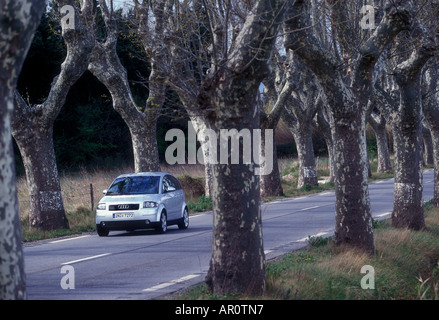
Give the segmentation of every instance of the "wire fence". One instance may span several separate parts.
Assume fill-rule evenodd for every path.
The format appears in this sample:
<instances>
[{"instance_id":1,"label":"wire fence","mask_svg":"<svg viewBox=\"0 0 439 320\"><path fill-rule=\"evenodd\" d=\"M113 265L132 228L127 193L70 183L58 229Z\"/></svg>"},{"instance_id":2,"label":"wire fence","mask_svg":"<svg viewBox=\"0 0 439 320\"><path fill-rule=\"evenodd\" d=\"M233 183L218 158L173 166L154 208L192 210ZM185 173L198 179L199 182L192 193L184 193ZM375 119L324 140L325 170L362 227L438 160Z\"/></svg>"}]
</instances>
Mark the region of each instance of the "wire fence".
<instances>
[{"instance_id":1,"label":"wire fence","mask_svg":"<svg viewBox=\"0 0 439 320\"><path fill-rule=\"evenodd\" d=\"M88 210L91 212L95 211L96 207L95 207L99 200L99 194L97 194L95 190L97 188L91 182L85 189L88 191L84 192L84 187L72 189L71 187L66 190L62 190L62 198L64 207L67 212L73 212L80 208ZM29 214L31 203L30 197L27 190L19 190L18 196L19 208L21 216L25 216Z\"/></svg>"}]
</instances>

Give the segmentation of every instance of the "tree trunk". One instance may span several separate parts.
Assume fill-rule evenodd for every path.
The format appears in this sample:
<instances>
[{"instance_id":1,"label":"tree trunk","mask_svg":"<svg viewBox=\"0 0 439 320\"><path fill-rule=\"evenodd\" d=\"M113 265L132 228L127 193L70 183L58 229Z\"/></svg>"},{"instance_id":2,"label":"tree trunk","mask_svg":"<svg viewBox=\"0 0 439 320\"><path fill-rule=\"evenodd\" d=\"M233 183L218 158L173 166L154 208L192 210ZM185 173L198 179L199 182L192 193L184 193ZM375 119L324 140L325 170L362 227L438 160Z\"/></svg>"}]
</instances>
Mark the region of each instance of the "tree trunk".
<instances>
[{"instance_id":1,"label":"tree trunk","mask_svg":"<svg viewBox=\"0 0 439 320\"><path fill-rule=\"evenodd\" d=\"M387 131L384 125L384 128L380 128L377 130L375 130L376 137L377 141L377 149L378 163L377 172L390 172L392 171L392 167L390 159L390 155L388 146L388 142Z\"/></svg>"},{"instance_id":2,"label":"tree trunk","mask_svg":"<svg viewBox=\"0 0 439 320\"><path fill-rule=\"evenodd\" d=\"M45 230L51 230L61 228L68 228L57 170L53 140L53 125L64 103L71 86L80 78L87 69L88 61L92 47L88 30L84 27L91 13L91 2L82 2L81 11L75 10L75 23L74 28L68 28L63 24L62 33L67 49L67 54L64 61L61 65L60 73L55 77L51 85L49 94L43 104L32 106L28 105L22 98L18 92L15 93L15 103L14 116L12 120L12 133L19 147L25 167L30 197L30 227ZM71 3L67 0L60 0L53 3L59 6Z\"/></svg>"},{"instance_id":3,"label":"tree trunk","mask_svg":"<svg viewBox=\"0 0 439 320\"><path fill-rule=\"evenodd\" d=\"M274 141L273 146L273 167L270 173L264 174L260 176L260 183L261 197L276 197L284 195L281 181L278 163L276 143ZM264 158L266 154L265 149L265 127L261 126L262 133L261 144L261 151ZM271 129L273 130L273 136L275 136L275 129Z\"/></svg>"},{"instance_id":4,"label":"tree trunk","mask_svg":"<svg viewBox=\"0 0 439 320\"><path fill-rule=\"evenodd\" d=\"M439 87L439 75L437 67L437 59L434 59L429 63L429 67L427 68L425 73L424 82L422 86L423 90L422 94L423 98L422 103L423 113L425 116L425 120L430 130L433 145L434 175L434 187L433 204L437 207L439 207L439 94L437 90Z\"/></svg>"},{"instance_id":5,"label":"tree trunk","mask_svg":"<svg viewBox=\"0 0 439 320\"><path fill-rule=\"evenodd\" d=\"M150 117L145 113L141 112L139 108L135 105L128 82L126 71L121 64L113 46L106 44L96 44L89 67L90 70L95 77L107 87L112 97L113 103L113 107L121 116L130 130L133 148L135 172L160 171L160 167L156 135L157 115L155 114Z\"/></svg>"},{"instance_id":6,"label":"tree trunk","mask_svg":"<svg viewBox=\"0 0 439 320\"><path fill-rule=\"evenodd\" d=\"M303 111L303 115L296 117L292 109L290 108L285 108L285 112L283 113L282 117L293 135L295 141L298 154L299 168L298 184L296 188L300 188L307 184L313 186L318 186L318 181L317 173L312 137L311 125L314 114L310 114L309 112Z\"/></svg>"},{"instance_id":7,"label":"tree trunk","mask_svg":"<svg viewBox=\"0 0 439 320\"><path fill-rule=\"evenodd\" d=\"M203 136L199 139L201 151L203 155L205 177L205 185L204 189L205 191L204 195L207 197L212 197L213 181L212 165L209 161L205 161L205 159L209 159L210 156L207 141L203 140ZM188 104L184 104L188 114L191 120L191 124L193 128L195 135L197 135L201 132L207 128L205 123L202 118L194 112L193 106ZM195 144L195 141L191 142ZM197 154L195 157L197 158Z\"/></svg>"},{"instance_id":8,"label":"tree trunk","mask_svg":"<svg viewBox=\"0 0 439 320\"><path fill-rule=\"evenodd\" d=\"M397 124L393 127L393 131L395 151L395 172L394 195L394 207L392 215L392 224L396 227L418 230L425 228L423 201L423 196L422 153L422 136L419 118L404 124Z\"/></svg>"},{"instance_id":9,"label":"tree trunk","mask_svg":"<svg viewBox=\"0 0 439 320\"><path fill-rule=\"evenodd\" d=\"M143 123L143 122L136 125L131 124L129 128L130 130L132 140L134 156L134 162L135 172L160 172L161 170L159 159L156 128L157 122L156 120L150 122L147 124Z\"/></svg>"},{"instance_id":10,"label":"tree trunk","mask_svg":"<svg viewBox=\"0 0 439 320\"><path fill-rule=\"evenodd\" d=\"M144 111L135 102L130 88L126 69L122 65L117 53L117 46L118 31L116 18L112 6L109 9L105 0L99 0L100 8L104 19L106 30L106 37L105 42L95 41L94 47L88 69L100 82L104 84L111 94L114 109L118 112L129 128L131 135L133 149L135 172L160 171L156 131L157 121L160 115L162 106L165 99L165 78L158 62L158 57L154 55L150 60L152 70L149 77L149 94ZM154 53L157 48L153 48ZM158 37L163 36L159 33Z\"/></svg>"},{"instance_id":11,"label":"tree trunk","mask_svg":"<svg viewBox=\"0 0 439 320\"><path fill-rule=\"evenodd\" d=\"M357 42L356 26L345 22L348 15L347 1L331 1L331 21L335 35L337 36L336 55L329 51L309 30L310 26L307 1L296 0L289 14L292 18L286 21L285 40L287 49L294 50L316 75L325 93L334 123L332 127L333 133L335 168L336 208L335 243L352 245L368 253L374 253L372 225L368 191L368 170L366 162L367 154L365 136L366 113L374 68L382 53L400 32L409 27L411 18L410 1L402 1L396 5L387 4L385 15L376 29L366 41ZM352 58L349 62L340 60L341 56Z\"/></svg>"},{"instance_id":12,"label":"tree trunk","mask_svg":"<svg viewBox=\"0 0 439 320\"><path fill-rule=\"evenodd\" d=\"M327 118L326 113L322 104L317 111L316 116L311 124L315 132L316 132L322 136L327 146L328 155L329 171L329 177L328 182L334 182L335 163L334 158L333 147L333 143L331 129Z\"/></svg>"},{"instance_id":13,"label":"tree trunk","mask_svg":"<svg viewBox=\"0 0 439 320\"><path fill-rule=\"evenodd\" d=\"M425 39L421 46L416 47L409 58L397 66L394 76L399 88L400 95L398 112L393 117L394 144L395 150L395 178L394 207L392 215L392 223L395 227L404 228L408 228L414 230L420 230L425 228L423 201L423 170L422 135L422 116L421 76L423 67L434 54L436 46ZM404 45L401 50L406 50Z\"/></svg>"},{"instance_id":14,"label":"tree trunk","mask_svg":"<svg viewBox=\"0 0 439 320\"><path fill-rule=\"evenodd\" d=\"M29 216L30 228L36 228L42 230L53 230L61 228L70 228L65 214L60 183L58 175L56 160L54 150L52 134L52 126L46 130L40 126L30 123L30 127L23 127L24 131L20 131L15 130L14 135L18 146L22 155L28 186L30 197L30 211Z\"/></svg>"},{"instance_id":15,"label":"tree trunk","mask_svg":"<svg viewBox=\"0 0 439 320\"><path fill-rule=\"evenodd\" d=\"M434 187L433 204L437 207L439 207L439 129L432 131L432 135L434 154Z\"/></svg>"},{"instance_id":16,"label":"tree trunk","mask_svg":"<svg viewBox=\"0 0 439 320\"><path fill-rule=\"evenodd\" d=\"M0 300L25 299L26 295L24 260L22 249L21 229L17 195L13 147L12 149L11 121L14 105L14 92L21 69L40 19L45 7L45 1L15 0L13 1L1 1L0 22L0 58L2 62L0 68L0 201Z\"/></svg>"},{"instance_id":17,"label":"tree trunk","mask_svg":"<svg viewBox=\"0 0 439 320\"><path fill-rule=\"evenodd\" d=\"M427 165L433 165L434 163L434 156L433 145L432 136L430 131L429 128L424 125L422 125L422 132L423 146L424 164Z\"/></svg>"},{"instance_id":18,"label":"tree trunk","mask_svg":"<svg viewBox=\"0 0 439 320\"><path fill-rule=\"evenodd\" d=\"M377 151L378 163L377 172L381 173L382 172L391 172L392 168L390 159L390 155L388 143L388 139L386 125L384 118L381 114L372 114L369 119L369 122L374 131L376 137L377 145Z\"/></svg>"},{"instance_id":19,"label":"tree trunk","mask_svg":"<svg viewBox=\"0 0 439 320\"><path fill-rule=\"evenodd\" d=\"M335 208L336 212L335 243L340 244L346 244L360 248L364 251L371 253L374 251L372 221L369 199L368 188L368 177L367 156L365 136L365 118L358 112L349 116L342 117L340 120L334 119L337 125L333 127L334 154L335 166L335 191L336 197ZM344 119L349 119L349 125L346 125Z\"/></svg>"},{"instance_id":20,"label":"tree trunk","mask_svg":"<svg viewBox=\"0 0 439 320\"><path fill-rule=\"evenodd\" d=\"M218 164L212 166L213 178L213 226L212 257L206 282L210 290L215 294L222 295L237 292L252 295L261 295L265 289L265 256L263 247L262 222L260 208L260 190L259 177L255 175L253 164L243 164L242 154L240 154L240 164ZM259 114L252 112L256 102L254 99L245 101L241 100L239 107L248 112L236 114L217 120L214 128L229 129L247 129L251 130L259 128ZM234 95L224 91L222 98L224 102L223 106L236 106L237 101L227 99L227 95L233 99ZM245 97L249 99L248 92ZM241 146L242 149L249 146Z\"/></svg>"},{"instance_id":21,"label":"tree trunk","mask_svg":"<svg viewBox=\"0 0 439 320\"><path fill-rule=\"evenodd\" d=\"M308 124L300 125L298 126L297 130L291 130L294 136L298 153L299 167L299 172L298 183L297 188L301 188L305 185L318 186L318 180L313 145L311 128L311 124L309 122Z\"/></svg>"},{"instance_id":22,"label":"tree trunk","mask_svg":"<svg viewBox=\"0 0 439 320\"><path fill-rule=\"evenodd\" d=\"M262 295L265 290L265 258L262 231L262 221L260 207L260 179L255 172L256 168L253 151L253 161L243 163L243 152L239 152L240 164L232 164L229 156L229 163L213 165L213 225L212 256L206 282L209 288L214 294L223 295L233 293L242 293L252 296ZM284 17L285 8L291 5L289 1L271 1L261 0L256 2L237 36L226 64L204 81L198 96L198 102L201 109L206 111L208 126L217 132L222 129L248 130L254 134L253 130L260 129L260 115L257 100L258 89L263 78L268 75L269 67L268 62L273 50L275 36ZM241 150L249 149L240 139ZM228 146L229 154L232 149Z\"/></svg>"}]
</instances>

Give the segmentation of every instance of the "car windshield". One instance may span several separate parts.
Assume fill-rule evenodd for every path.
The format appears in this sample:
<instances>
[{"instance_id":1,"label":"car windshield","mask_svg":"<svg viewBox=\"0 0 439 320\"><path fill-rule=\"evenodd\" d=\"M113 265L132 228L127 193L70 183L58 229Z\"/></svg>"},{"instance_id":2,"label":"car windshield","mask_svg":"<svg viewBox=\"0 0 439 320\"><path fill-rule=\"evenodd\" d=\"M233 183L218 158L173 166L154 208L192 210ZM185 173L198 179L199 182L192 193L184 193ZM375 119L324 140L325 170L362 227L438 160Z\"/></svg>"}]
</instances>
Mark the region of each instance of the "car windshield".
<instances>
[{"instance_id":1,"label":"car windshield","mask_svg":"<svg viewBox=\"0 0 439 320\"><path fill-rule=\"evenodd\" d=\"M105 195L117 195L146 194L156 194L159 192L159 188L160 176L133 176L131 177L125 177L117 178L110 187Z\"/></svg>"}]
</instances>

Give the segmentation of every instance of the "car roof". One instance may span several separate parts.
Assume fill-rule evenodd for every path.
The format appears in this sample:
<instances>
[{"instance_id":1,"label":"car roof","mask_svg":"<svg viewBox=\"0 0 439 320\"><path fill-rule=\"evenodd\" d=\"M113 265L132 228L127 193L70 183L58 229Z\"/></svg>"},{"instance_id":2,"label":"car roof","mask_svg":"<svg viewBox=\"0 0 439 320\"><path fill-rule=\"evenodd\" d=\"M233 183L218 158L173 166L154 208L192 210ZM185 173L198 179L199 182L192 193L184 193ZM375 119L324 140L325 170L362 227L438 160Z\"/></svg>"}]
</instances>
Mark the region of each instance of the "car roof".
<instances>
[{"instance_id":1,"label":"car roof","mask_svg":"<svg viewBox=\"0 0 439 320\"><path fill-rule=\"evenodd\" d=\"M162 177L166 175L172 175L166 172L141 172L139 173L131 173L119 175L117 178L127 177L136 176L158 176Z\"/></svg>"}]
</instances>

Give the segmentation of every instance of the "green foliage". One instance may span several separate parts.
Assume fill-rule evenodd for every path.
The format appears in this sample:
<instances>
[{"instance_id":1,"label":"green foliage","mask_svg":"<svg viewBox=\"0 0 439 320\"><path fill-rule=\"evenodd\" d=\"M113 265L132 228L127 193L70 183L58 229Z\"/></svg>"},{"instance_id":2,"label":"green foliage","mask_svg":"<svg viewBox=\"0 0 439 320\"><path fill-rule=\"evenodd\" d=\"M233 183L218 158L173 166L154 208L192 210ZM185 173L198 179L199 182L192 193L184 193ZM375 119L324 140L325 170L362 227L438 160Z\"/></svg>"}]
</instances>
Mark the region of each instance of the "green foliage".
<instances>
[{"instance_id":1,"label":"green foliage","mask_svg":"<svg viewBox=\"0 0 439 320\"><path fill-rule=\"evenodd\" d=\"M67 166L75 168L89 164L93 164L105 166L105 159L115 159L125 157L131 157L133 149L129 146L130 140L122 137L129 137L126 131L127 129L117 113L113 110L109 101L102 97L90 99L89 103L76 105L72 110L69 108L62 112L57 120L54 140L56 153L58 162L63 167Z\"/></svg>"},{"instance_id":2,"label":"green foliage","mask_svg":"<svg viewBox=\"0 0 439 320\"><path fill-rule=\"evenodd\" d=\"M302 186L301 189L303 191L311 191L313 188L313 186L309 184L306 184Z\"/></svg>"},{"instance_id":3,"label":"green foliage","mask_svg":"<svg viewBox=\"0 0 439 320\"><path fill-rule=\"evenodd\" d=\"M201 212L205 211L212 210L213 206L212 201L210 196L206 197L205 195L201 195L199 198L197 203L195 203L191 201L189 201L188 206L190 212Z\"/></svg>"},{"instance_id":4,"label":"green foliage","mask_svg":"<svg viewBox=\"0 0 439 320\"><path fill-rule=\"evenodd\" d=\"M307 241L309 245L313 247L317 247L324 246L328 244L331 238L318 236L308 236L308 240Z\"/></svg>"}]
</instances>

